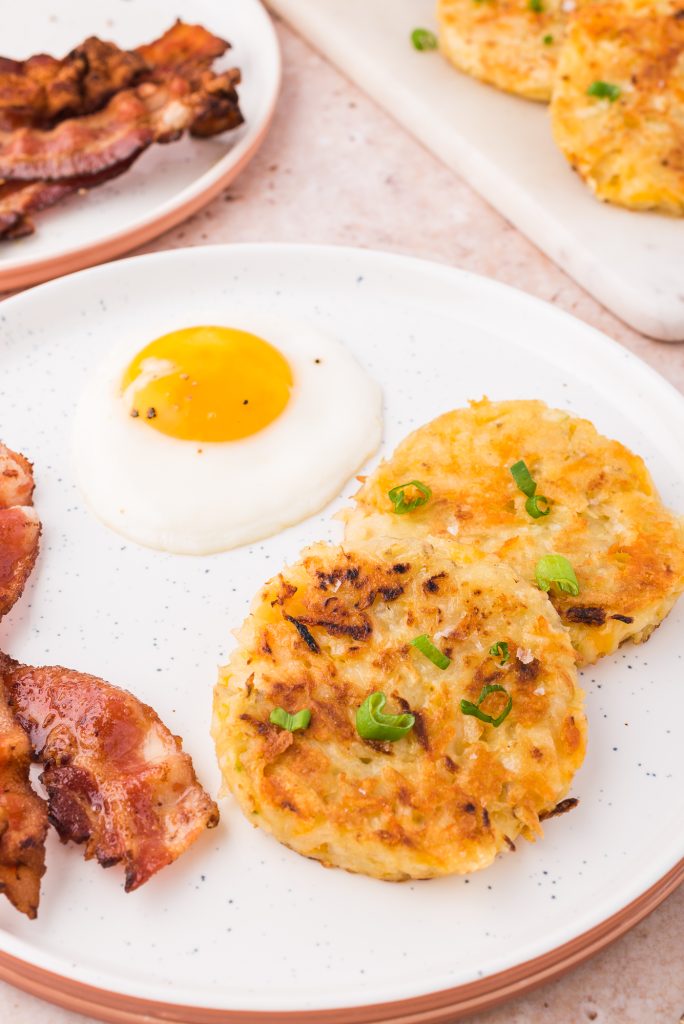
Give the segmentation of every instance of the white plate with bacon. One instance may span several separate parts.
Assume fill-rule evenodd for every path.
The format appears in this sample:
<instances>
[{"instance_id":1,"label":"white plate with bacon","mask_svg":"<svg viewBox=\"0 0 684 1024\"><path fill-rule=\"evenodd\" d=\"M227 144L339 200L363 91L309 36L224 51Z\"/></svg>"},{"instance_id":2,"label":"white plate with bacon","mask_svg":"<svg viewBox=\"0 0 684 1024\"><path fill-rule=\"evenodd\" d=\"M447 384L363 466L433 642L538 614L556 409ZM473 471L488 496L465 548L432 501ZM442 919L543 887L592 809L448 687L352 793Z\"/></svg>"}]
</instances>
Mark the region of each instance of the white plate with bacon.
<instances>
[{"instance_id":1,"label":"white plate with bacon","mask_svg":"<svg viewBox=\"0 0 684 1024\"><path fill-rule=\"evenodd\" d=\"M304 246L242 245L175 250L116 262L56 280L3 303L0 441L33 461L35 497L21 459L0 464L0 565L0 615L31 568L40 520L40 550L22 596L0 622L0 649L21 664L0 663L0 676L21 727L0 707L0 797L25 801L21 826L0 830L0 978L76 1010L119 1024L172 1021L188 1024L349 1024L443 1022L500 1000L580 962L650 912L684 877L681 677L684 600L644 645L627 644L581 674L590 733L587 757L571 786L572 813L547 823L539 843L520 842L483 871L397 884L321 866L251 826L232 797L219 798L220 778L210 731L212 687L235 642L233 637L260 586L313 541L341 539L343 525L333 517L358 487L352 475L326 508L255 542L212 554L177 554L133 542L98 519L84 496L97 477L109 487L113 519L134 506L118 480L129 467L142 494L168 455L172 490L162 493L161 511L174 516L198 496L187 530L219 507L253 524L251 494L293 505L291 483L303 471L302 492L313 492L351 435L339 429L322 468L311 457L329 406L340 424L362 422L357 401L373 412L380 395L362 384L366 377L383 388L385 433L379 454L387 454L410 430L484 392L493 400L537 397L570 414L591 417L598 430L642 454L666 505L684 512L683 397L629 352L551 306L486 279L418 260L367 251ZM322 405L293 404L260 433L231 442L238 463L213 463L204 441L190 468L187 443L159 433L165 403L124 405L121 372L141 346L199 324L235 325L238 315L284 350L287 324L309 325L293 336L314 338L309 364ZM33 799L25 784L29 745L51 791L45 877L40 877L45 790L37 782ZM96 367L116 355L118 413L111 419ZM101 456L79 475L78 451L94 450ZM239 393L245 417L259 404L258 393ZM290 417L305 426L304 436L278 430ZM231 379L220 379L220 411L228 406ZM11 876L12 856L25 870L24 885ZM275 440L268 451L249 446L269 434ZM14 586L1 589L8 567L17 573ZM278 360L256 380L274 381ZM19 851L7 848L7 838L19 831ZM294 377L303 397L305 373Z\"/></svg>"},{"instance_id":2,"label":"white plate with bacon","mask_svg":"<svg viewBox=\"0 0 684 1024\"><path fill-rule=\"evenodd\" d=\"M5 20L0 61L0 291L26 286L111 258L146 241L188 217L224 188L253 156L265 136L275 106L280 82L280 53L272 24L259 0L246 0L224 5L205 0L177 4L171 9L161 0L137 0L100 5L79 1L27 0L20 17Z\"/></svg>"}]
</instances>

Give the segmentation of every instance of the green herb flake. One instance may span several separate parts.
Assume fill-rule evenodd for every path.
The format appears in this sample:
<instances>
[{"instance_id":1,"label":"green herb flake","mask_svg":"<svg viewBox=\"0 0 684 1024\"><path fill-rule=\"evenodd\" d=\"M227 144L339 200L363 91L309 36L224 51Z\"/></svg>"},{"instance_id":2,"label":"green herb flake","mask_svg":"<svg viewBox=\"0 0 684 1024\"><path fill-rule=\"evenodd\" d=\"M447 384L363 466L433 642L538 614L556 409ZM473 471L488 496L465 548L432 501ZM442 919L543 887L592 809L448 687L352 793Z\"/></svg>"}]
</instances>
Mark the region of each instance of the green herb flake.
<instances>
[{"instance_id":1,"label":"green herb flake","mask_svg":"<svg viewBox=\"0 0 684 1024\"><path fill-rule=\"evenodd\" d=\"M492 657L501 657L500 666L502 667L510 660L509 648L508 643L504 641L500 641L490 647L489 652Z\"/></svg>"},{"instance_id":2,"label":"green herb flake","mask_svg":"<svg viewBox=\"0 0 684 1024\"><path fill-rule=\"evenodd\" d=\"M385 695L379 691L371 694L356 711L356 727L358 735L363 739L383 742L387 741L394 742L403 738L410 732L415 723L415 716L409 713L390 715L381 713L386 701Z\"/></svg>"},{"instance_id":3,"label":"green herb flake","mask_svg":"<svg viewBox=\"0 0 684 1024\"><path fill-rule=\"evenodd\" d=\"M536 484L532 477L524 460L520 460L510 467L510 471L519 490L529 497L534 495L536 491Z\"/></svg>"},{"instance_id":4,"label":"green herb flake","mask_svg":"<svg viewBox=\"0 0 684 1024\"><path fill-rule=\"evenodd\" d=\"M451 659L438 648L431 640L427 633L415 638L411 641L411 645L415 647L427 658L440 669L445 670L451 664Z\"/></svg>"},{"instance_id":5,"label":"green herb flake","mask_svg":"<svg viewBox=\"0 0 684 1024\"><path fill-rule=\"evenodd\" d=\"M412 31L410 38L414 48L419 51L425 51L437 49L438 43L437 38L433 32L424 28L417 28Z\"/></svg>"},{"instance_id":6,"label":"green herb flake","mask_svg":"<svg viewBox=\"0 0 684 1024\"><path fill-rule=\"evenodd\" d=\"M546 497L539 495L533 495L528 497L525 503L525 509L530 516L535 519L543 517L550 513L550 503Z\"/></svg>"},{"instance_id":7,"label":"green herb flake","mask_svg":"<svg viewBox=\"0 0 684 1024\"><path fill-rule=\"evenodd\" d=\"M427 485L417 480L414 480L407 483L401 484L391 489L388 493L388 497L393 506L393 512L400 515L408 513L426 504L432 498L432 491ZM412 498L408 498L406 494L407 489L413 489L419 493Z\"/></svg>"},{"instance_id":8,"label":"green herb flake","mask_svg":"<svg viewBox=\"0 0 684 1024\"><path fill-rule=\"evenodd\" d=\"M550 502L546 497L536 494L537 484L533 479L526 464L522 459L510 467L510 471L519 490L526 495L525 509L532 518L537 519L550 514Z\"/></svg>"},{"instance_id":9,"label":"green herb flake","mask_svg":"<svg viewBox=\"0 0 684 1024\"><path fill-rule=\"evenodd\" d=\"M590 84L587 90L587 95L601 99L608 99L611 103L616 101L622 93L621 87L615 84L600 80L596 80Z\"/></svg>"},{"instance_id":10,"label":"green herb flake","mask_svg":"<svg viewBox=\"0 0 684 1024\"><path fill-rule=\"evenodd\" d=\"M561 592L575 596L579 595L580 590L577 578L571 563L564 556L556 554L548 554L539 559L535 568L535 574L537 585L541 590L548 592L554 583Z\"/></svg>"},{"instance_id":11,"label":"green herb flake","mask_svg":"<svg viewBox=\"0 0 684 1024\"><path fill-rule=\"evenodd\" d=\"M277 707L272 710L269 717L269 721L283 729L291 732L308 729L311 719L311 713L309 709L302 709L294 714L290 714L281 707Z\"/></svg>"},{"instance_id":12,"label":"green herb flake","mask_svg":"<svg viewBox=\"0 0 684 1024\"><path fill-rule=\"evenodd\" d=\"M498 728L506 718L511 711L513 703L512 698L506 689L502 686L498 684L488 684L483 687L476 703L462 699L460 703L460 707L463 714L467 716L473 716L486 723ZM507 697L506 703L503 709L498 716L494 717L481 710L480 706L489 695L496 692L504 693Z\"/></svg>"}]
</instances>

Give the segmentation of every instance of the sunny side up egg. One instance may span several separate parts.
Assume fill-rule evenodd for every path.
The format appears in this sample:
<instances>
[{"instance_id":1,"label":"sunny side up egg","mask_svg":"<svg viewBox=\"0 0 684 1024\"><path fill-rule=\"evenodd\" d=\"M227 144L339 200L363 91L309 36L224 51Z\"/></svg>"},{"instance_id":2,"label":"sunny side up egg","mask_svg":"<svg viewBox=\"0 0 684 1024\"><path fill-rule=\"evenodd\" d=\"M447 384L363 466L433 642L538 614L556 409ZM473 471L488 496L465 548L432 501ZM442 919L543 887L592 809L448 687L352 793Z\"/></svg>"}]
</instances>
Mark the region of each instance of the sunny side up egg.
<instances>
[{"instance_id":1,"label":"sunny side up egg","mask_svg":"<svg viewBox=\"0 0 684 1024\"><path fill-rule=\"evenodd\" d=\"M248 315L236 327L198 326L170 332L143 346L133 341L111 351L87 383L76 411L73 439L76 478L89 506L106 525L141 545L181 554L210 554L264 538L320 510L378 447L382 427L380 390L341 342L309 325Z\"/></svg>"}]
</instances>

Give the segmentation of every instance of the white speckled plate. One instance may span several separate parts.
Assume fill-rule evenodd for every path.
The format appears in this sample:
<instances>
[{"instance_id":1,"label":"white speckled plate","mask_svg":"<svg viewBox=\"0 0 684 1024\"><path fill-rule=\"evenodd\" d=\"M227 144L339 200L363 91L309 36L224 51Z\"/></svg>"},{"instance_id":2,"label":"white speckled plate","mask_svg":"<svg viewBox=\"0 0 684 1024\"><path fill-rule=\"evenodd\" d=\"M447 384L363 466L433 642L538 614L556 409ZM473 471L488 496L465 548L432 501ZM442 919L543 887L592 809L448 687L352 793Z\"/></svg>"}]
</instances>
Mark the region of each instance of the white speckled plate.
<instances>
[{"instance_id":1,"label":"white speckled plate","mask_svg":"<svg viewBox=\"0 0 684 1024\"><path fill-rule=\"evenodd\" d=\"M571 791L581 802L573 814L549 822L542 843L525 844L481 874L398 886L326 869L291 852L248 825L230 799L222 802L222 825L138 892L124 896L119 870L104 871L51 838L39 920L30 923L0 900L0 976L59 1002L117 1022L253 1020L434 1021L490 1002L575 963L640 918L682 878L684 797L681 732L684 706L681 604L644 647L628 647L585 673L590 723L589 755ZM31 291L0 306L0 437L34 459L44 536L40 560L23 600L0 626L0 647L31 663L61 663L108 677L146 699L183 738L205 784L215 792L220 782L208 733L213 679L257 586L308 541L341 536L331 517L343 497L319 515L253 547L204 558L177 557L139 548L107 530L87 512L74 484L67 450L72 411L83 382L102 353L123 337L138 336L141 343L174 327L209 321L229 323L235 304L304 319L342 339L385 389L387 450L415 426L473 397L538 397L592 418L599 428L643 453L667 502L684 512L684 400L669 385L623 349L553 307L485 279L409 258L345 249L285 246L217 246L141 257L85 271Z\"/></svg>"},{"instance_id":2,"label":"white speckled plate","mask_svg":"<svg viewBox=\"0 0 684 1024\"><path fill-rule=\"evenodd\" d=\"M155 39L178 18L201 25L231 42L231 49L213 65L217 71L238 65L242 72L242 83L238 88L245 124L240 128L209 139L185 138L171 145L151 146L124 175L83 196L75 195L35 217L36 234L19 240L0 242L0 291L26 286L112 258L154 237L191 215L230 183L257 151L270 124L280 85L280 53L272 23L259 0L239 0L221 4L211 0L178 0L170 6L165 0L110 0L106 3L94 3L90 0L22 0L21 17L3 18L1 47L3 56L21 59L42 51L61 56L91 34L129 48Z\"/></svg>"}]
</instances>

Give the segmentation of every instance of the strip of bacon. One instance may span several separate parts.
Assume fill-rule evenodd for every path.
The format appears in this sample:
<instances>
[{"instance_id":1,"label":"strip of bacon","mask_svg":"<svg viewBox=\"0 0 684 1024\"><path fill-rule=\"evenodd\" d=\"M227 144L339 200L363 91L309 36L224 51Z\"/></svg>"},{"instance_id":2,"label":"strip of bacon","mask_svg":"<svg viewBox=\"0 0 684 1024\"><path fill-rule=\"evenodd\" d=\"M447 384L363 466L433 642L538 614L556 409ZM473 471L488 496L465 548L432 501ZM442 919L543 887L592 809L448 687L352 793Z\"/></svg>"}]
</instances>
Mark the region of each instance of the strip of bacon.
<instances>
[{"instance_id":1,"label":"strip of bacon","mask_svg":"<svg viewBox=\"0 0 684 1024\"><path fill-rule=\"evenodd\" d=\"M26 457L10 449L0 442L0 509L9 508L16 505L23 506L31 506L35 487L32 465Z\"/></svg>"},{"instance_id":2,"label":"strip of bacon","mask_svg":"<svg viewBox=\"0 0 684 1024\"><path fill-rule=\"evenodd\" d=\"M48 127L64 118L98 110L115 92L136 83L147 69L144 59L134 52L128 53L110 43L91 36L61 60L42 54L34 56L23 62L0 58L0 124L6 131L27 125Z\"/></svg>"},{"instance_id":3,"label":"strip of bacon","mask_svg":"<svg viewBox=\"0 0 684 1024\"><path fill-rule=\"evenodd\" d=\"M153 710L131 694L93 676L58 667L34 668L18 664L5 657L3 674L6 693L19 722L27 730L35 757L45 766L41 778L48 792L49 817L63 841L85 843L85 859L95 858L106 867L122 862L125 868L125 890L131 892L185 851L205 830L218 824L218 808L198 783L190 757L182 751L180 738L172 735Z\"/></svg>"},{"instance_id":4,"label":"strip of bacon","mask_svg":"<svg viewBox=\"0 0 684 1024\"><path fill-rule=\"evenodd\" d=\"M0 186L0 239L18 239L32 234L35 229L31 215L51 206L76 190L64 182L39 182L13 182Z\"/></svg>"},{"instance_id":5,"label":"strip of bacon","mask_svg":"<svg viewBox=\"0 0 684 1024\"><path fill-rule=\"evenodd\" d=\"M155 142L164 143L176 140L187 130L200 135L213 134L236 127L243 122L235 86L239 81L239 72L235 69L219 75L204 71L198 84L176 75L160 83L148 82L115 95L100 112L83 117L63 121L54 129L46 131L25 128L0 134L0 177L9 180L36 180L57 181L101 174L125 161L131 161Z\"/></svg>"},{"instance_id":6,"label":"strip of bacon","mask_svg":"<svg viewBox=\"0 0 684 1024\"><path fill-rule=\"evenodd\" d=\"M33 234L35 230L32 215L53 206L68 196L80 191L88 190L109 181L122 174L130 167L133 159L114 166L99 175L56 182L37 181L33 182L8 182L0 188L0 240L16 239Z\"/></svg>"},{"instance_id":7,"label":"strip of bacon","mask_svg":"<svg viewBox=\"0 0 684 1024\"><path fill-rule=\"evenodd\" d=\"M40 893L40 882L45 870L45 840L48 826L47 805L32 789L29 779L31 752L27 735L16 721L0 685L0 889L17 909L32 919L37 915Z\"/></svg>"},{"instance_id":8,"label":"strip of bacon","mask_svg":"<svg viewBox=\"0 0 684 1024\"><path fill-rule=\"evenodd\" d=\"M151 70L154 79L174 71L180 72L184 75L189 69L206 70L210 68L214 60L223 55L231 46L228 42L213 34L200 25L190 25L179 20L157 40L139 47L135 51L145 62Z\"/></svg>"},{"instance_id":9,"label":"strip of bacon","mask_svg":"<svg viewBox=\"0 0 684 1024\"><path fill-rule=\"evenodd\" d=\"M16 506L12 508L0 510L0 618L8 613L21 595L27 580L34 566L37 555L40 531L40 523L34 508Z\"/></svg>"},{"instance_id":10,"label":"strip of bacon","mask_svg":"<svg viewBox=\"0 0 684 1024\"><path fill-rule=\"evenodd\" d=\"M228 50L229 44L200 26L177 21L162 37L133 51L122 50L113 43L90 37L60 60L42 53L22 62L0 57L0 129L9 131L21 127L50 128L65 118L85 115L99 110L119 91L174 69L190 66L207 69L212 61Z\"/></svg>"},{"instance_id":11,"label":"strip of bacon","mask_svg":"<svg viewBox=\"0 0 684 1024\"><path fill-rule=\"evenodd\" d=\"M20 596L37 557L40 532L40 523L36 511L31 507L34 485L31 464L21 455L0 444L0 618L7 613Z\"/></svg>"}]
</instances>

